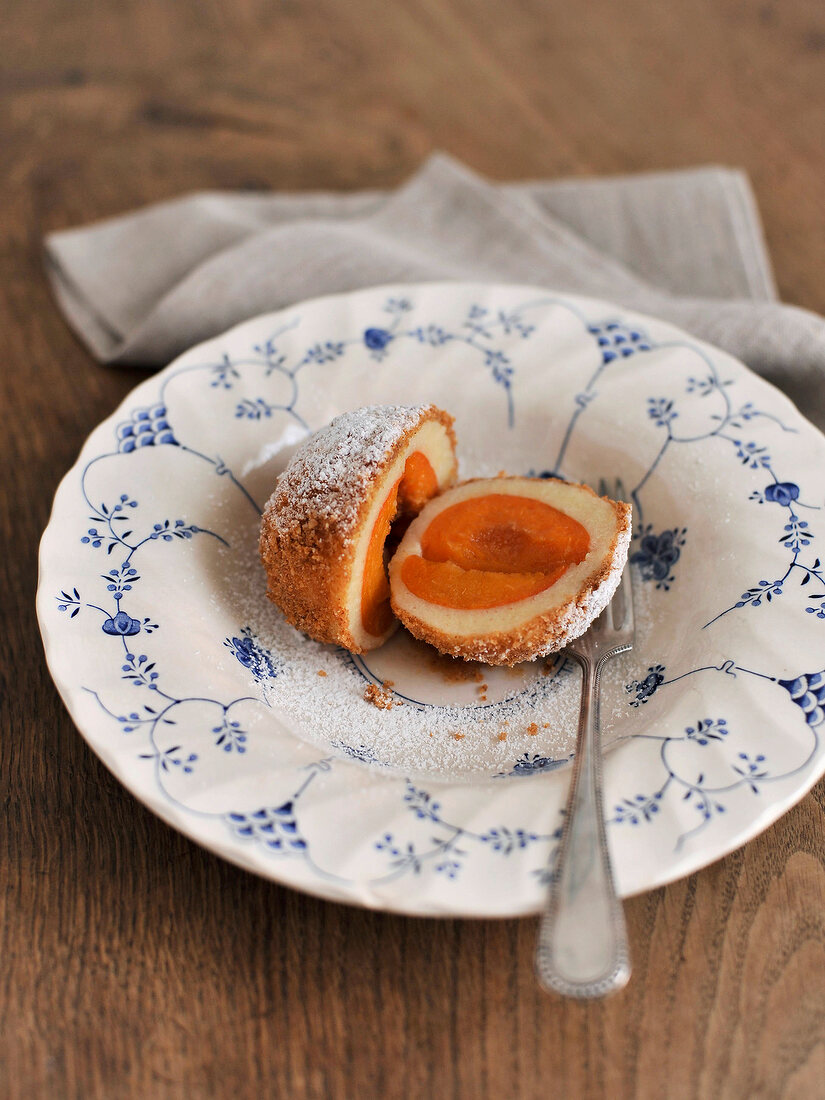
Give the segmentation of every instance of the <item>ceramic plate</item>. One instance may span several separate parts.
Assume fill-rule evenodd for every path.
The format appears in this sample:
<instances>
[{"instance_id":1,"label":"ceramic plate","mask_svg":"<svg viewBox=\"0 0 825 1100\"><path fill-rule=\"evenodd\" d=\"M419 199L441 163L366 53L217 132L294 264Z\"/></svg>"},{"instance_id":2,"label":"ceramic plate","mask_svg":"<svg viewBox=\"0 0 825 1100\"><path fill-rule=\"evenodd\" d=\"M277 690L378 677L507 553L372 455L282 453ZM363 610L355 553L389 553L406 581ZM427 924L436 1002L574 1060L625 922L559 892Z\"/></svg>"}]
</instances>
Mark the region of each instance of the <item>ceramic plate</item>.
<instances>
[{"instance_id":1,"label":"ceramic plate","mask_svg":"<svg viewBox=\"0 0 825 1100\"><path fill-rule=\"evenodd\" d=\"M658 322L598 302L526 287L434 284L377 289L322 299L250 321L187 353L136 388L116 413L94 431L60 487L42 544L38 609L50 668L70 712L90 746L131 792L167 822L214 852L254 872L327 898L413 914L505 917L538 909L552 868L573 751L578 675L564 658L496 671L442 659L401 632L379 652L356 658L298 635L266 600L256 553L258 517L276 476L300 440L338 413L366 404L436 402L456 416L462 476L507 472L588 480L622 477L634 505L633 568L639 630L635 650L614 662L605 684L603 715L611 750L604 761L608 830L621 894L633 894L676 879L728 853L774 821L825 772L820 736L825 698L825 576L821 551L825 440L781 394L727 355Z\"/></svg>"}]
</instances>

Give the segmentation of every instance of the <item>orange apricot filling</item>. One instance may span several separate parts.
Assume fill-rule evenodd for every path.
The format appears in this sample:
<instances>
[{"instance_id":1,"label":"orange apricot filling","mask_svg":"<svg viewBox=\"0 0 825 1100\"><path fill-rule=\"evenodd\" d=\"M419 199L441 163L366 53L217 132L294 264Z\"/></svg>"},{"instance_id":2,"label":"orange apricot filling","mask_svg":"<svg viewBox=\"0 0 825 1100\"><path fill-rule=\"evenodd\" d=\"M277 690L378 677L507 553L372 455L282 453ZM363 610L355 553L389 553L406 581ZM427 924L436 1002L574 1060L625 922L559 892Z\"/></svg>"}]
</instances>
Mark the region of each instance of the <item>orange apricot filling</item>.
<instances>
[{"instance_id":1,"label":"orange apricot filling","mask_svg":"<svg viewBox=\"0 0 825 1100\"><path fill-rule=\"evenodd\" d=\"M393 620L389 599L390 592L384 558L384 548L396 510L399 483L395 483L382 505L373 527L368 546L363 577L361 597L361 615L364 628L367 632L378 637L387 630Z\"/></svg>"},{"instance_id":2,"label":"orange apricot filling","mask_svg":"<svg viewBox=\"0 0 825 1100\"><path fill-rule=\"evenodd\" d=\"M430 462L422 452L413 452L406 461L403 475L392 487L384 501L374 523L368 546L362 583L361 602L361 616L364 629L377 638L389 628L393 618L390 603L390 590L386 572L385 545L398 514L417 513L438 490L437 477Z\"/></svg>"},{"instance_id":3,"label":"orange apricot filling","mask_svg":"<svg viewBox=\"0 0 825 1100\"><path fill-rule=\"evenodd\" d=\"M565 572L567 566L559 564L547 572L503 572L472 569L464 569L452 562L433 562L412 554L404 560L401 572L402 578L408 589L421 598L443 607L463 609L488 609L523 600L535 595L549 587Z\"/></svg>"},{"instance_id":4,"label":"orange apricot filling","mask_svg":"<svg viewBox=\"0 0 825 1100\"><path fill-rule=\"evenodd\" d=\"M414 452L408 458L405 464L404 473L398 489L398 506L400 512L417 514L436 493L438 489L438 482L436 474L430 462L422 452Z\"/></svg>"},{"instance_id":5,"label":"orange apricot filling","mask_svg":"<svg viewBox=\"0 0 825 1100\"><path fill-rule=\"evenodd\" d=\"M426 529L421 540L421 555L411 555L404 561L401 572L402 581L415 596L440 606L465 610L488 609L516 602L538 594L557 582L570 566L583 561L590 547L590 537L585 527L567 514L535 498L493 493L467 499L440 512Z\"/></svg>"}]
</instances>

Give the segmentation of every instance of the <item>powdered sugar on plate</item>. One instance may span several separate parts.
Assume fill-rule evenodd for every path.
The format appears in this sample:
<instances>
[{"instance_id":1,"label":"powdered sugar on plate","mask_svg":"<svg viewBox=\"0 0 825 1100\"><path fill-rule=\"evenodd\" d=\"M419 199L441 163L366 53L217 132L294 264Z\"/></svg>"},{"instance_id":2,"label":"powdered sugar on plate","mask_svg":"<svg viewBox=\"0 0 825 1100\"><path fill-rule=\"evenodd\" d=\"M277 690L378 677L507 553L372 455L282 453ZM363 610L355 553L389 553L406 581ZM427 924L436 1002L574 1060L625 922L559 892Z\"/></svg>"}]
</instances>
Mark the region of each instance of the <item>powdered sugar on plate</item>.
<instances>
[{"instance_id":1,"label":"powdered sugar on plate","mask_svg":"<svg viewBox=\"0 0 825 1100\"><path fill-rule=\"evenodd\" d=\"M400 629L383 647L364 655L353 655L339 648L315 642L291 627L265 595L265 577L257 555L258 526L253 522L235 539L235 549L227 550L227 575L235 578L231 598L240 631L245 628L271 656L274 676L250 686L298 736L325 749L391 772L447 780L521 776L564 767L574 753L580 697L580 675L573 661L557 656L503 669L446 658ZM625 686L640 665L639 651L610 661L602 681L602 723L606 745L627 734L631 699ZM640 644L649 618L643 607L637 607Z\"/></svg>"}]
</instances>

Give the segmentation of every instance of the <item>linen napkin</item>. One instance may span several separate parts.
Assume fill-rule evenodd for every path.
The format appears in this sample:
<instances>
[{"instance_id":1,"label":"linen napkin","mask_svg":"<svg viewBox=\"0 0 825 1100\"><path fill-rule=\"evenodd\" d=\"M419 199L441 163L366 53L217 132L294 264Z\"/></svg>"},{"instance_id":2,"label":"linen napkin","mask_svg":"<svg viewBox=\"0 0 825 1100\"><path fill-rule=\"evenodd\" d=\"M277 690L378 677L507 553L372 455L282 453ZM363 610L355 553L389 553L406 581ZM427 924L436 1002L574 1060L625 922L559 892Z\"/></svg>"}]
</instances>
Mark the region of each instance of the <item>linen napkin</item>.
<instances>
[{"instance_id":1,"label":"linen napkin","mask_svg":"<svg viewBox=\"0 0 825 1100\"><path fill-rule=\"evenodd\" d=\"M385 283L448 280L519 282L594 296L667 320L728 351L783 389L808 417L825 430L825 320L807 311L779 303L754 198L746 177L740 171L715 167L613 178L490 184L445 154L436 154L404 185L394 192L279 194L201 192L88 226L54 233L46 239L46 264L56 297L69 323L97 358L109 363L161 366L187 348L246 318L308 298Z\"/></svg>"}]
</instances>

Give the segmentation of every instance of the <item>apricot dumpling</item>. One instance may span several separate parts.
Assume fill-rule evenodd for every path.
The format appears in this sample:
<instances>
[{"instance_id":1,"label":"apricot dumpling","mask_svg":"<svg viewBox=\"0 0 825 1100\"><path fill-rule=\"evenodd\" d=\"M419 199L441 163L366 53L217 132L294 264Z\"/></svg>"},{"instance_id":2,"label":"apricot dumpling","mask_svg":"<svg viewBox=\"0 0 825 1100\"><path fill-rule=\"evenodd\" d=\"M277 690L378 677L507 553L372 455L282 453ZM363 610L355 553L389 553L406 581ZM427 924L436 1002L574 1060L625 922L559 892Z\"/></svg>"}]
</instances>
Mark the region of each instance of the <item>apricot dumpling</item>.
<instances>
[{"instance_id":1,"label":"apricot dumpling","mask_svg":"<svg viewBox=\"0 0 825 1100\"><path fill-rule=\"evenodd\" d=\"M457 471L452 417L435 406L372 406L343 414L315 434L297 451L280 477L263 513L259 549L266 572L269 596L294 626L320 641L339 644L353 652L364 652L383 644L398 624L390 608L387 559L405 524L433 497L453 484Z\"/></svg>"},{"instance_id":2,"label":"apricot dumpling","mask_svg":"<svg viewBox=\"0 0 825 1100\"><path fill-rule=\"evenodd\" d=\"M392 610L411 633L445 653L490 664L509 665L560 650L581 633L606 606L619 584L631 536L631 506L596 495L589 487L551 479L500 477L469 481L447 491L430 501L408 528L389 566Z\"/></svg>"}]
</instances>

